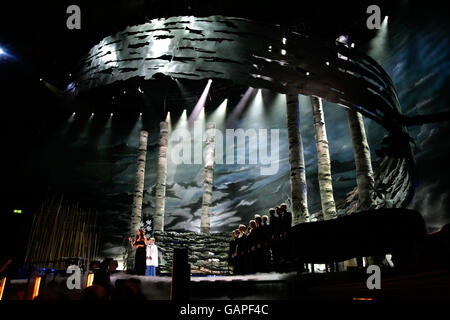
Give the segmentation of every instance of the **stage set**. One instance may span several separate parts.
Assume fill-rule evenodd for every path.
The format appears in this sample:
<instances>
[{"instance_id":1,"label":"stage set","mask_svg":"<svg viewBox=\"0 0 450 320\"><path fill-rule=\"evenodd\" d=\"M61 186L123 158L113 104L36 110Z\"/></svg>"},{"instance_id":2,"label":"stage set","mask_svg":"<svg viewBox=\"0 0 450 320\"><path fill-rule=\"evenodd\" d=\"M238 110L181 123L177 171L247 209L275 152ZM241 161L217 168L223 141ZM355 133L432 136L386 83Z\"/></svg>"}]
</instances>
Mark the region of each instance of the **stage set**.
<instances>
[{"instance_id":1,"label":"stage set","mask_svg":"<svg viewBox=\"0 0 450 320\"><path fill-rule=\"evenodd\" d=\"M100 40L74 64L64 90L43 77L39 85L62 106L46 141L39 145L47 152L39 165L51 186L27 219L23 264L7 258L2 266L1 300L216 299L292 299L307 300L448 299L450 254L449 215L443 212L430 213L427 190L419 189L426 157L415 146L430 124L440 123L440 130L447 130L448 110L436 108L424 113L418 106L426 96L413 103L407 95L419 87L406 90L404 64L399 48L410 47L415 40L400 40L389 34L389 16L383 14L378 28L372 28L370 44L362 51L350 34L338 33L324 41L305 21L305 29L263 18L222 14L225 10L210 10L213 14L165 14L125 28ZM376 265L382 280L370 282L368 267ZM396 6L390 6L395 18L404 23ZM446 53L434 57L440 61L448 59L448 48L442 48ZM445 202L448 189L444 189L439 199ZM359 18L369 19L370 14L363 10Z\"/></svg>"}]
</instances>

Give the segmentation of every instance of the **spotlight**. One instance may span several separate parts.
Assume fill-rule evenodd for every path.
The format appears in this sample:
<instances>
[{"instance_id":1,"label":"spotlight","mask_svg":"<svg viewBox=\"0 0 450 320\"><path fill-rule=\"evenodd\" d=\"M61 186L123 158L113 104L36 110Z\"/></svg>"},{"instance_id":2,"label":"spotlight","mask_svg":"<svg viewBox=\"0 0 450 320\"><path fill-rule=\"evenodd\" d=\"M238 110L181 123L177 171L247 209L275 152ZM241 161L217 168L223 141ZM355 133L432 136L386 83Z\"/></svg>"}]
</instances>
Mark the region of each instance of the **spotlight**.
<instances>
[{"instance_id":1,"label":"spotlight","mask_svg":"<svg viewBox=\"0 0 450 320\"><path fill-rule=\"evenodd\" d=\"M189 125L189 127L192 127L195 121L204 107L206 103L211 85L212 81L213 80L209 79L200 97L190 115L188 119Z\"/></svg>"},{"instance_id":2,"label":"spotlight","mask_svg":"<svg viewBox=\"0 0 450 320\"><path fill-rule=\"evenodd\" d=\"M74 111L72 115L75 116L76 113Z\"/></svg>"},{"instance_id":3,"label":"spotlight","mask_svg":"<svg viewBox=\"0 0 450 320\"><path fill-rule=\"evenodd\" d=\"M140 116L142 116L142 113L140 113Z\"/></svg>"},{"instance_id":4,"label":"spotlight","mask_svg":"<svg viewBox=\"0 0 450 320\"><path fill-rule=\"evenodd\" d=\"M91 116L94 116L94 113L92 113Z\"/></svg>"},{"instance_id":5,"label":"spotlight","mask_svg":"<svg viewBox=\"0 0 450 320\"><path fill-rule=\"evenodd\" d=\"M282 38L282 43L285 44L286 44L286 40L288 40L286 38Z\"/></svg>"},{"instance_id":6,"label":"spotlight","mask_svg":"<svg viewBox=\"0 0 450 320\"><path fill-rule=\"evenodd\" d=\"M385 16L381 25L381 28L377 30L377 32L374 38L370 41L369 45L369 49L367 53L374 59L378 61L384 59L386 56L386 50L388 42L388 16Z\"/></svg>"},{"instance_id":7,"label":"spotlight","mask_svg":"<svg viewBox=\"0 0 450 320\"><path fill-rule=\"evenodd\" d=\"M89 273L87 279L86 287L89 287L93 285L94 277L94 273Z\"/></svg>"},{"instance_id":8,"label":"spotlight","mask_svg":"<svg viewBox=\"0 0 450 320\"><path fill-rule=\"evenodd\" d=\"M286 50L284 49L282 49L281 52L282 55L286 55Z\"/></svg>"},{"instance_id":9,"label":"spotlight","mask_svg":"<svg viewBox=\"0 0 450 320\"><path fill-rule=\"evenodd\" d=\"M140 87L138 87L138 91L143 94L144 93Z\"/></svg>"},{"instance_id":10,"label":"spotlight","mask_svg":"<svg viewBox=\"0 0 450 320\"><path fill-rule=\"evenodd\" d=\"M5 53L5 52L1 47L0 49L0 55L4 55Z\"/></svg>"},{"instance_id":11,"label":"spotlight","mask_svg":"<svg viewBox=\"0 0 450 320\"><path fill-rule=\"evenodd\" d=\"M331 64L327 61L326 64L328 66Z\"/></svg>"},{"instance_id":12,"label":"spotlight","mask_svg":"<svg viewBox=\"0 0 450 320\"><path fill-rule=\"evenodd\" d=\"M3 295L6 282L6 277L3 277L0 284L0 300L2 300Z\"/></svg>"},{"instance_id":13,"label":"spotlight","mask_svg":"<svg viewBox=\"0 0 450 320\"><path fill-rule=\"evenodd\" d=\"M309 76L311 74L308 72L306 72L306 76Z\"/></svg>"},{"instance_id":14,"label":"spotlight","mask_svg":"<svg viewBox=\"0 0 450 320\"><path fill-rule=\"evenodd\" d=\"M251 96L253 91L254 91L254 88L250 87L246 90L246 91L241 97L240 101L238 103L234 108L229 118L228 118L226 123L228 127L232 126L235 122L241 115Z\"/></svg>"},{"instance_id":15,"label":"spotlight","mask_svg":"<svg viewBox=\"0 0 450 320\"><path fill-rule=\"evenodd\" d=\"M113 116L113 113L111 113L110 116Z\"/></svg>"},{"instance_id":16,"label":"spotlight","mask_svg":"<svg viewBox=\"0 0 450 320\"><path fill-rule=\"evenodd\" d=\"M38 79L42 82L44 80L42 78Z\"/></svg>"},{"instance_id":17,"label":"spotlight","mask_svg":"<svg viewBox=\"0 0 450 320\"><path fill-rule=\"evenodd\" d=\"M41 276L36 276L35 281L34 287L32 295L32 300L36 298L38 296L41 282Z\"/></svg>"},{"instance_id":18,"label":"spotlight","mask_svg":"<svg viewBox=\"0 0 450 320\"><path fill-rule=\"evenodd\" d=\"M224 99L224 100L215 110L209 117L208 122L215 122L217 127L223 127L225 124L228 99Z\"/></svg>"},{"instance_id":19,"label":"spotlight","mask_svg":"<svg viewBox=\"0 0 450 320\"><path fill-rule=\"evenodd\" d=\"M351 48L354 48L355 47L355 43L351 43Z\"/></svg>"}]
</instances>

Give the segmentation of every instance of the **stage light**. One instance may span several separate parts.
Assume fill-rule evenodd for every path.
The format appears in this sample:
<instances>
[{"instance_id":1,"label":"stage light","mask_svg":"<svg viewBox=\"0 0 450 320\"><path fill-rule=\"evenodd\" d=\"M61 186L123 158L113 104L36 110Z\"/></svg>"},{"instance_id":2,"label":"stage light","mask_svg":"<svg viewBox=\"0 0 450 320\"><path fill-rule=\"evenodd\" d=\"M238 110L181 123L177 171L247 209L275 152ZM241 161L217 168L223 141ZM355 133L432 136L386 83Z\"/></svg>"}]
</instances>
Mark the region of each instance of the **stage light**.
<instances>
[{"instance_id":1,"label":"stage light","mask_svg":"<svg viewBox=\"0 0 450 320\"><path fill-rule=\"evenodd\" d=\"M139 113L139 115L137 115L135 123L133 126L133 127L129 133L126 140L129 141L131 142L129 143L135 143L136 139L137 136L138 138L141 130L142 130L143 126L143 120L142 113ZM111 117L110 120L112 120Z\"/></svg>"},{"instance_id":2,"label":"stage light","mask_svg":"<svg viewBox=\"0 0 450 320\"><path fill-rule=\"evenodd\" d=\"M12 211L14 212L12 213L17 214L22 214L22 210L18 209L16 209Z\"/></svg>"},{"instance_id":3,"label":"stage light","mask_svg":"<svg viewBox=\"0 0 450 320\"><path fill-rule=\"evenodd\" d=\"M347 46L349 41L349 36L347 35L341 35L336 39L336 43L337 42L341 43Z\"/></svg>"},{"instance_id":4,"label":"stage light","mask_svg":"<svg viewBox=\"0 0 450 320\"><path fill-rule=\"evenodd\" d=\"M94 113L92 113L91 116L94 116Z\"/></svg>"},{"instance_id":5,"label":"stage light","mask_svg":"<svg viewBox=\"0 0 450 320\"><path fill-rule=\"evenodd\" d=\"M39 79L41 83L43 80L42 78Z\"/></svg>"},{"instance_id":6,"label":"stage light","mask_svg":"<svg viewBox=\"0 0 450 320\"><path fill-rule=\"evenodd\" d=\"M169 133L172 132L172 127L171 118L170 111L168 112L167 113L165 120L168 124L168 129Z\"/></svg>"},{"instance_id":7,"label":"stage light","mask_svg":"<svg viewBox=\"0 0 450 320\"><path fill-rule=\"evenodd\" d=\"M378 29L376 34L374 38L370 41L369 46L368 54L377 61L381 61L388 56L386 56L388 44L388 16L385 17L381 25L380 29Z\"/></svg>"},{"instance_id":8,"label":"stage light","mask_svg":"<svg viewBox=\"0 0 450 320\"><path fill-rule=\"evenodd\" d=\"M208 122L215 122L216 124L216 128L221 128L224 126L225 122L228 99L224 99L224 100L208 118Z\"/></svg>"},{"instance_id":9,"label":"stage light","mask_svg":"<svg viewBox=\"0 0 450 320\"><path fill-rule=\"evenodd\" d=\"M282 43L285 44L286 44L287 39L286 38L282 38Z\"/></svg>"},{"instance_id":10,"label":"stage light","mask_svg":"<svg viewBox=\"0 0 450 320\"><path fill-rule=\"evenodd\" d=\"M33 300L38 296L41 282L41 276L36 276L35 281L32 297L32 301Z\"/></svg>"},{"instance_id":11,"label":"stage light","mask_svg":"<svg viewBox=\"0 0 450 320\"><path fill-rule=\"evenodd\" d=\"M354 298L351 300L358 301L373 301L373 299L371 298Z\"/></svg>"},{"instance_id":12,"label":"stage light","mask_svg":"<svg viewBox=\"0 0 450 320\"><path fill-rule=\"evenodd\" d=\"M6 277L3 277L0 283L0 300L2 300L3 295L6 282Z\"/></svg>"},{"instance_id":13,"label":"stage light","mask_svg":"<svg viewBox=\"0 0 450 320\"><path fill-rule=\"evenodd\" d=\"M201 111L204 107L206 103L207 98L211 85L212 81L213 80L209 79L204 89L189 118L189 125L191 128L195 121L198 117Z\"/></svg>"},{"instance_id":14,"label":"stage light","mask_svg":"<svg viewBox=\"0 0 450 320\"><path fill-rule=\"evenodd\" d=\"M306 72L306 76L309 76L311 74L308 72Z\"/></svg>"},{"instance_id":15,"label":"stage light","mask_svg":"<svg viewBox=\"0 0 450 320\"><path fill-rule=\"evenodd\" d=\"M185 87L180 80L176 79L175 78L175 83L176 83L178 88L183 96L185 97L189 96L189 92L188 91Z\"/></svg>"},{"instance_id":16,"label":"stage light","mask_svg":"<svg viewBox=\"0 0 450 320\"><path fill-rule=\"evenodd\" d=\"M205 118L205 110L206 109L202 108L197 119L198 120L203 120L204 122Z\"/></svg>"},{"instance_id":17,"label":"stage light","mask_svg":"<svg viewBox=\"0 0 450 320\"><path fill-rule=\"evenodd\" d=\"M72 115L75 116L76 113L74 111Z\"/></svg>"},{"instance_id":18,"label":"stage light","mask_svg":"<svg viewBox=\"0 0 450 320\"><path fill-rule=\"evenodd\" d=\"M140 87L138 87L138 91L143 94L144 93Z\"/></svg>"},{"instance_id":19,"label":"stage light","mask_svg":"<svg viewBox=\"0 0 450 320\"><path fill-rule=\"evenodd\" d=\"M264 128L265 122L265 115L264 102L262 96L262 90L258 89L257 93L253 97L252 101L249 104L244 113L242 120L244 121L243 126L246 127L246 126L256 128Z\"/></svg>"},{"instance_id":20,"label":"stage light","mask_svg":"<svg viewBox=\"0 0 450 320\"><path fill-rule=\"evenodd\" d=\"M355 47L355 43L351 43L351 48L354 48Z\"/></svg>"},{"instance_id":21,"label":"stage light","mask_svg":"<svg viewBox=\"0 0 450 320\"><path fill-rule=\"evenodd\" d=\"M177 129L187 129L188 127L187 110L185 109L183 109L183 111L180 117L176 123L174 127L175 131Z\"/></svg>"},{"instance_id":22,"label":"stage light","mask_svg":"<svg viewBox=\"0 0 450 320\"><path fill-rule=\"evenodd\" d=\"M94 273L89 273L87 279L86 287L89 287L93 285L94 277Z\"/></svg>"},{"instance_id":23,"label":"stage light","mask_svg":"<svg viewBox=\"0 0 450 320\"><path fill-rule=\"evenodd\" d=\"M286 55L286 50L285 49L281 49L281 53L282 55Z\"/></svg>"},{"instance_id":24,"label":"stage light","mask_svg":"<svg viewBox=\"0 0 450 320\"><path fill-rule=\"evenodd\" d=\"M239 118L250 98L255 88L249 87L243 95L239 102L238 103L234 108L230 116L227 120L227 127L231 127L234 123Z\"/></svg>"},{"instance_id":25,"label":"stage light","mask_svg":"<svg viewBox=\"0 0 450 320\"><path fill-rule=\"evenodd\" d=\"M0 49L0 55L4 55L5 53L5 52L1 47Z\"/></svg>"},{"instance_id":26,"label":"stage light","mask_svg":"<svg viewBox=\"0 0 450 320\"><path fill-rule=\"evenodd\" d=\"M112 118L113 114L113 113L111 113L110 115Z\"/></svg>"},{"instance_id":27,"label":"stage light","mask_svg":"<svg viewBox=\"0 0 450 320\"><path fill-rule=\"evenodd\" d=\"M326 64L328 66L331 64L327 61Z\"/></svg>"}]
</instances>

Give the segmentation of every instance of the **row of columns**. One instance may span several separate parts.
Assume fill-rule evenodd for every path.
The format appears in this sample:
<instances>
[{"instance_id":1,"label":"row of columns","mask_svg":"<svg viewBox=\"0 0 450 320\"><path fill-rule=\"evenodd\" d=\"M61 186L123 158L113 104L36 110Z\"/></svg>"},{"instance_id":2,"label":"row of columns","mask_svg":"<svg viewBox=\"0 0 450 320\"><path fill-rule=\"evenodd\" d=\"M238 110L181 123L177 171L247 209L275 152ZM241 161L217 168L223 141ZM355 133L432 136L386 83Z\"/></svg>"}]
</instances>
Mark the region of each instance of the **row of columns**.
<instances>
[{"instance_id":1,"label":"row of columns","mask_svg":"<svg viewBox=\"0 0 450 320\"><path fill-rule=\"evenodd\" d=\"M299 101L297 92L291 91L286 94L287 127L288 131L289 147L290 176L293 224L309 222L309 215L307 201L307 195L306 172L303 147L300 125ZM311 101L315 132L315 136L318 159L318 175L321 203L324 220L332 219L337 217L337 212L333 192L329 149L322 102L320 98L312 96ZM358 210L363 210L371 207L373 203L374 181L369 148L361 114L348 108L347 115L354 151L359 199ZM169 134L168 123L164 121L160 123L160 131L156 191L155 211L153 221L153 231L164 231L164 219L167 167L168 138ZM209 234L210 228L213 180L213 173L215 142L215 123L207 123L206 142L204 153L204 186L202 202L201 232ZM148 135L147 131L141 131L139 144L135 191L133 201L130 230L133 235L139 226L141 219L144 184L146 151Z\"/></svg>"},{"instance_id":2,"label":"row of columns","mask_svg":"<svg viewBox=\"0 0 450 320\"><path fill-rule=\"evenodd\" d=\"M294 91L286 93L287 126L288 130L291 192L293 223L295 224L309 221L309 214L307 206L307 191L305 173L305 166L300 126L298 93ZM347 109L347 116L354 153L359 201L358 202L358 210L370 209L374 203L374 182L369 145L368 144L362 115L352 109ZM316 146L318 159L318 177L323 218L325 220L337 218L337 212L333 193L330 157L322 101L319 97L311 96L311 102L315 133Z\"/></svg>"}]
</instances>

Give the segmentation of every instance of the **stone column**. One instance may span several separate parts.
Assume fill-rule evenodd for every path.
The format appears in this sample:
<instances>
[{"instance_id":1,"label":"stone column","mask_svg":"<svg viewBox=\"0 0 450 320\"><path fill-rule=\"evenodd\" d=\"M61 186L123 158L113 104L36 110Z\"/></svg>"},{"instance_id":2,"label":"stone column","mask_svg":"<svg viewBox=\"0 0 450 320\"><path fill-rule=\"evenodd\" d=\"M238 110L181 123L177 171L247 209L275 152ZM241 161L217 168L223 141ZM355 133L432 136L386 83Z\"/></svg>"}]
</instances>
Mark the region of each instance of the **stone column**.
<instances>
[{"instance_id":1,"label":"stone column","mask_svg":"<svg viewBox=\"0 0 450 320\"><path fill-rule=\"evenodd\" d=\"M204 233L209 234L211 229L210 225L211 209L212 200L213 182L213 169L215 154L215 122L208 122L206 129L206 142L204 156L204 170L205 168L204 186L202 204L201 227L201 232Z\"/></svg>"},{"instance_id":2,"label":"stone column","mask_svg":"<svg viewBox=\"0 0 450 320\"><path fill-rule=\"evenodd\" d=\"M357 181L358 193L359 201L358 206L358 210L364 210L368 209L374 205L374 200L373 196L374 192L374 182L370 151L367 139L362 115L352 109L348 109L347 112L348 119L354 151Z\"/></svg>"},{"instance_id":3,"label":"stone column","mask_svg":"<svg viewBox=\"0 0 450 320\"><path fill-rule=\"evenodd\" d=\"M311 96L311 101L314 125L315 129L315 136L318 159L318 176L320 192L322 211L324 220L332 219L337 217L337 213L335 203L333 192L329 147L326 130L323 108L321 99L317 97Z\"/></svg>"},{"instance_id":4,"label":"stone column","mask_svg":"<svg viewBox=\"0 0 450 320\"><path fill-rule=\"evenodd\" d=\"M300 131L300 118L298 100L298 94L294 91L290 91L286 95L287 125L289 144L290 180L291 186L292 210L292 216L293 225L309 221L309 216L307 204L307 191L304 156L303 149L302 139Z\"/></svg>"},{"instance_id":5,"label":"stone column","mask_svg":"<svg viewBox=\"0 0 450 320\"><path fill-rule=\"evenodd\" d=\"M164 231L164 217L166 194L167 161L168 139L168 123L164 121L160 123L160 138L159 143L158 166L157 172L156 191L155 211L153 219L153 231Z\"/></svg>"},{"instance_id":6,"label":"stone column","mask_svg":"<svg viewBox=\"0 0 450 320\"><path fill-rule=\"evenodd\" d=\"M140 135L136 176L135 188L133 200L132 215L131 213L130 232L132 237L134 238L141 222L142 210L142 206L144 187L146 156L148 135L148 131L140 130ZM127 262L127 269L132 269L134 265L135 250L133 249L129 251Z\"/></svg>"}]
</instances>

